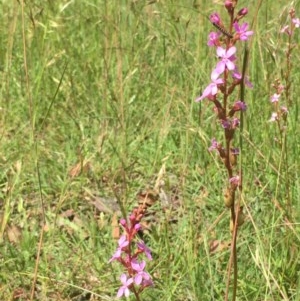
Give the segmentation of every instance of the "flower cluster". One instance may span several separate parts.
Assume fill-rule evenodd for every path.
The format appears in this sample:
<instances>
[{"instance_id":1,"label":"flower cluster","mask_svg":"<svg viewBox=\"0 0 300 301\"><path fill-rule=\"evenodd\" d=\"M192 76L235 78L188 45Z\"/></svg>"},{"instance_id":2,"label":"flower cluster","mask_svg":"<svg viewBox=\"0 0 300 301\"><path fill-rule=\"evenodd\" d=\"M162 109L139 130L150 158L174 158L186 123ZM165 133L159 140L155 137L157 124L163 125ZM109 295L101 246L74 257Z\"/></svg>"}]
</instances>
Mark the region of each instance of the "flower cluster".
<instances>
[{"instance_id":1,"label":"flower cluster","mask_svg":"<svg viewBox=\"0 0 300 301\"><path fill-rule=\"evenodd\" d=\"M135 208L129 218L129 222L124 219L120 219L120 224L124 230L125 234L120 237L118 241L118 248L109 261L110 262L117 261L123 265L127 273L122 274L120 278L122 284L118 291L117 296L119 298L123 296L128 297L132 291L137 298L146 287L153 286L153 282L149 274L145 271L146 263L144 260L139 260L140 255L144 254L149 260L152 260L151 251L142 240L138 241L136 238L137 233L141 228L140 222L144 213L137 208Z\"/></svg>"},{"instance_id":2,"label":"flower cluster","mask_svg":"<svg viewBox=\"0 0 300 301\"><path fill-rule=\"evenodd\" d=\"M275 93L271 96L270 100L274 107L274 111L272 114L270 119L269 120L270 122L279 121L281 117L286 118L287 114L288 114L288 110L286 106L279 106L279 101L282 94L284 90L284 86L282 85L278 79L277 79L273 85L274 90L275 88Z\"/></svg>"},{"instance_id":3,"label":"flower cluster","mask_svg":"<svg viewBox=\"0 0 300 301\"><path fill-rule=\"evenodd\" d=\"M249 24L241 21L248 13L248 8L243 8L235 14L235 10L236 2L227 0L225 3L225 7L230 17L231 23L227 31L222 20L218 13L211 14L210 19L214 27L218 28L218 32L213 31L209 33L207 45L210 47L215 47L218 61L210 76L211 81L200 96L196 98L196 102L207 99L214 104L214 108L219 124L223 128L225 136L225 147L213 138L209 151L216 150L221 158L228 172L231 190L234 190L241 185L241 181L238 175L233 176L233 167L236 163L236 158L239 153L238 149L233 147L232 144L235 130L240 126L240 121L236 114L238 112L244 111L248 108L243 100L239 99L229 103L229 97L234 91L237 86L245 85L251 89L253 86L246 76L240 72L237 66L237 50L236 43L246 41L253 35L253 31L249 30ZM219 100L222 96L223 101Z\"/></svg>"},{"instance_id":4,"label":"flower cluster","mask_svg":"<svg viewBox=\"0 0 300 301\"><path fill-rule=\"evenodd\" d=\"M271 115L270 122L277 122L281 130L285 130L285 126L280 125L281 119L285 124L288 111L287 106L279 105L280 100L283 93L284 93L286 105L291 105L290 93L291 85L291 81L290 76L292 68L292 62L291 58L293 49L295 48L295 44L293 44L292 39L295 29L300 28L300 19L296 17L295 9L291 8L289 12L290 21L290 25L286 25L279 31L288 35L288 39L287 48L285 52L286 56L286 71L282 73L284 73L283 79L285 83L285 86L281 84L279 79L276 79L273 85L275 92L270 99L274 110Z\"/></svg>"}]
</instances>

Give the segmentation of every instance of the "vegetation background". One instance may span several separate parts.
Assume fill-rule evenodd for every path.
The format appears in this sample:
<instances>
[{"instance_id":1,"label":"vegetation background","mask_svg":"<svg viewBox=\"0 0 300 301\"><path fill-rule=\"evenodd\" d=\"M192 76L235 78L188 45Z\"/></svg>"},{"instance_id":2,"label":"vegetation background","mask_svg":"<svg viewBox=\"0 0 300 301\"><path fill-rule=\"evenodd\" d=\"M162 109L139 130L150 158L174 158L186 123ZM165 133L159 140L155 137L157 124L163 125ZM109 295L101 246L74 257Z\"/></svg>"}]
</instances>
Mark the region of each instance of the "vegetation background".
<instances>
[{"instance_id":1,"label":"vegetation background","mask_svg":"<svg viewBox=\"0 0 300 301\"><path fill-rule=\"evenodd\" d=\"M194 100L209 83L211 71L216 62L214 51L207 46L207 36L212 27L207 17L216 10L226 19L223 1L181 0L145 1L141 0L21 1L2 0L0 27L0 134L0 214L0 300L115 300L121 268L108 262L116 247L114 202L122 203L128 213L137 204L139 191L153 187L158 178L165 181L164 191L170 204L170 211L159 202L151 208L156 215L146 238L155 258L147 266L156 286L144 292L144 300L223 300L230 250L229 213L223 205L222 189L226 176L219 159L207 150L212 137L222 138L209 101L195 104ZM278 32L288 21L288 11L292 5L300 18L299 1L239 1L239 7L247 6L250 10L247 19L255 33L250 42L249 76L255 87L246 94L247 107L243 135L243 161L246 222L240 230L238 240L239 276L238 300L300 300L299 151L300 142L299 113L300 72L299 29L294 36L296 47L293 52L292 87L292 103L288 116L288 167L283 166L281 149L276 141L279 134L275 123L268 122L272 112L270 101L273 80L281 78L284 68L287 36Z\"/></svg>"}]
</instances>

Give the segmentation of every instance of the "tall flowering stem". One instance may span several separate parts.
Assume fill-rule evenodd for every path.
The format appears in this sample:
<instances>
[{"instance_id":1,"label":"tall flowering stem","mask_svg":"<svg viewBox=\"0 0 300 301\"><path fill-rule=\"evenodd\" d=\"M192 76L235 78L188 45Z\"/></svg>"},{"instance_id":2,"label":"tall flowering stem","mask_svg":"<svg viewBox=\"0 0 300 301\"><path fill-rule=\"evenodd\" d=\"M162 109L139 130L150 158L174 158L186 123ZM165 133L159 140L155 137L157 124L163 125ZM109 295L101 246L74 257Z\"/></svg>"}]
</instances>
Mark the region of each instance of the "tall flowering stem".
<instances>
[{"instance_id":1,"label":"tall flowering stem","mask_svg":"<svg viewBox=\"0 0 300 301\"><path fill-rule=\"evenodd\" d=\"M213 104L216 117L224 136L224 142L219 142L213 137L209 151L216 151L222 161L227 172L227 182L224 189L224 200L225 206L229 208L231 213L230 223L230 227L232 235L231 254L229 264L225 298L226 301L228 300L231 270L233 265L233 273L234 283L232 295L232 300L236 300L237 282L237 258L236 243L238 227L242 225L243 221L243 217L242 206L240 206L240 200L242 188L242 168L237 166L237 158L240 153L240 149L235 146L235 133L242 124L242 117L243 113L247 108L244 97L244 86L252 88L252 84L245 75L247 59L247 51L245 51L244 64L243 62L242 72L239 71L237 60L237 45L246 41L253 35L253 31L250 31L248 23L242 21L248 12L248 8L242 8L236 12L237 0L225 0L224 5L229 17L229 24L227 29L223 21L218 13L214 13L210 16L210 20L214 26L218 31L209 33L207 46L216 48L216 52L218 59L217 63L211 74L211 83L204 90L201 96L196 99L197 102L206 99ZM239 98L235 92L239 88ZM236 192L239 197L236 202Z\"/></svg>"},{"instance_id":2,"label":"tall flowering stem","mask_svg":"<svg viewBox=\"0 0 300 301\"><path fill-rule=\"evenodd\" d=\"M286 211L288 215L290 215L292 206L291 199L289 173L288 150L288 141L287 137L288 121L288 113L294 102L293 102L291 90L292 86L291 74L293 66L292 61L292 52L296 45L293 41L293 38L295 30L300 27L300 19L296 17L295 9L291 8L289 12L289 24L284 26L280 32L288 37L287 46L285 50L285 61L286 65L283 74L282 79L276 78L273 83L274 93L270 99L274 110L269 121L277 124L279 136L278 142L281 149L281 160L278 161L284 164L280 164L278 173L281 174L281 168L283 168L285 175L285 184L287 201L286 202ZM278 177L278 184L281 182Z\"/></svg>"},{"instance_id":3,"label":"tall flowering stem","mask_svg":"<svg viewBox=\"0 0 300 301\"><path fill-rule=\"evenodd\" d=\"M153 282L149 274L145 271L146 261L139 258L144 254L149 260L152 260L152 256L150 250L143 241L137 238L137 234L141 229L140 223L145 211L141 208L135 208L131 214L128 222L125 218L120 220L120 224L124 231L124 233L118 241L118 248L108 262L117 261L124 267L125 271L120 277L121 282L121 286L118 291L117 298L121 298L123 296L128 297L132 291L135 296L136 300L140 301L140 295L143 290L149 286L153 286Z\"/></svg>"}]
</instances>

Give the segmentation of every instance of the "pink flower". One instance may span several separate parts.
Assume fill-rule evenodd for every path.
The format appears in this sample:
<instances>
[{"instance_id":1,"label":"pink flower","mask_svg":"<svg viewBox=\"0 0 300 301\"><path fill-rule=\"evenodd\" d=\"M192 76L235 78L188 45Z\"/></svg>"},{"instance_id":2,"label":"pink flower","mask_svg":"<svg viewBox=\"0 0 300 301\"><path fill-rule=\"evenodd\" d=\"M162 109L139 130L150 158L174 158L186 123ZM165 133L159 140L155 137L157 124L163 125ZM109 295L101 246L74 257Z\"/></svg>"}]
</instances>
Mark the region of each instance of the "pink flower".
<instances>
[{"instance_id":1,"label":"pink flower","mask_svg":"<svg viewBox=\"0 0 300 301\"><path fill-rule=\"evenodd\" d=\"M252 35L253 35L253 31L247 31L248 27L249 27L248 23L244 23L240 26L236 21L233 25L235 29L237 34L239 35L239 39L242 40L248 40L248 37Z\"/></svg>"},{"instance_id":2,"label":"pink flower","mask_svg":"<svg viewBox=\"0 0 300 301\"><path fill-rule=\"evenodd\" d=\"M221 146L214 137L211 142L211 145L208 150L210 151L217 150L219 150L217 149L221 147Z\"/></svg>"},{"instance_id":3,"label":"pink flower","mask_svg":"<svg viewBox=\"0 0 300 301\"><path fill-rule=\"evenodd\" d=\"M128 297L130 293L130 289L129 288L132 283L133 283L133 279L131 278L127 279L127 278L126 274L122 274L120 278L121 281L123 285L119 288L117 295L117 298L119 298L123 296Z\"/></svg>"},{"instance_id":4,"label":"pink flower","mask_svg":"<svg viewBox=\"0 0 300 301\"><path fill-rule=\"evenodd\" d=\"M138 249L142 251L143 253L144 251L144 253L149 260L152 260L151 250L147 247L143 241L139 242L137 242Z\"/></svg>"},{"instance_id":5,"label":"pink flower","mask_svg":"<svg viewBox=\"0 0 300 301\"><path fill-rule=\"evenodd\" d=\"M279 101L280 95L281 94L276 94L276 93L272 95L271 98L271 102L274 103Z\"/></svg>"},{"instance_id":6,"label":"pink flower","mask_svg":"<svg viewBox=\"0 0 300 301\"><path fill-rule=\"evenodd\" d=\"M299 28L300 26L300 19L298 18L293 18L292 21L295 25L296 28Z\"/></svg>"},{"instance_id":7,"label":"pink flower","mask_svg":"<svg viewBox=\"0 0 300 301\"><path fill-rule=\"evenodd\" d=\"M221 47L217 47L217 54L221 59L217 64L216 68L213 71L211 77L214 78L218 78L225 70L226 67L229 70L233 70L235 69L235 65L233 62L236 58L234 55L236 51L236 47L232 46L227 50Z\"/></svg>"},{"instance_id":8,"label":"pink flower","mask_svg":"<svg viewBox=\"0 0 300 301\"><path fill-rule=\"evenodd\" d=\"M132 261L131 265L133 269L136 273L135 277L134 275L134 280L135 284L139 285L142 283L143 279L148 280L150 279L150 275L144 271L145 265L146 267L146 263L147 262L143 261L140 263L139 264L136 260L132 260Z\"/></svg>"},{"instance_id":9,"label":"pink flower","mask_svg":"<svg viewBox=\"0 0 300 301\"><path fill-rule=\"evenodd\" d=\"M233 109L235 112L238 111L246 111L247 107L247 105L243 102L239 100L240 101L236 101L233 107Z\"/></svg>"},{"instance_id":10,"label":"pink flower","mask_svg":"<svg viewBox=\"0 0 300 301\"><path fill-rule=\"evenodd\" d=\"M210 32L209 34L209 38L207 44L210 47L219 45L218 44L219 40L218 40L221 34L222 33L214 32Z\"/></svg>"},{"instance_id":11,"label":"pink flower","mask_svg":"<svg viewBox=\"0 0 300 301\"><path fill-rule=\"evenodd\" d=\"M118 260L121 256L123 249L127 247L129 244L129 242L127 240L126 235L122 235L118 241L118 247L116 251L109 261L109 263L114 260Z\"/></svg>"},{"instance_id":12,"label":"pink flower","mask_svg":"<svg viewBox=\"0 0 300 301\"><path fill-rule=\"evenodd\" d=\"M275 113L272 113L271 117L269 121L269 122L273 122L277 120L278 120L278 114L274 112Z\"/></svg>"},{"instance_id":13,"label":"pink flower","mask_svg":"<svg viewBox=\"0 0 300 301\"><path fill-rule=\"evenodd\" d=\"M221 120L221 124L224 129L230 129L231 127L231 122L228 120Z\"/></svg>"},{"instance_id":14,"label":"pink flower","mask_svg":"<svg viewBox=\"0 0 300 301\"><path fill-rule=\"evenodd\" d=\"M207 86L203 92L203 93L200 97L196 98L196 100L194 101L198 102L204 99L205 98L210 98L216 95L218 91L218 86L224 83L224 80L219 78L219 79L213 77L213 73L212 72L211 77L212 82Z\"/></svg>"},{"instance_id":15,"label":"pink flower","mask_svg":"<svg viewBox=\"0 0 300 301\"><path fill-rule=\"evenodd\" d=\"M235 68L232 73L232 77L235 79L240 80L242 79L242 76L237 69L238 68ZM249 88L251 89L253 88L253 84L249 81L249 77L247 76L245 76L244 81L245 85Z\"/></svg>"},{"instance_id":16,"label":"pink flower","mask_svg":"<svg viewBox=\"0 0 300 301\"><path fill-rule=\"evenodd\" d=\"M281 33L285 33L289 35L291 35L291 32L288 25L284 26L280 31Z\"/></svg>"},{"instance_id":17,"label":"pink flower","mask_svg":"<svg viewBox=\"0 0 300 301\"><path fill-rule=\"evenodd\" d=\"M233 117L232 123L232 127L233 129L237 128L240 124L240 120L239 119L235 117L234 119Z\"/></svg>"}]
</instances>

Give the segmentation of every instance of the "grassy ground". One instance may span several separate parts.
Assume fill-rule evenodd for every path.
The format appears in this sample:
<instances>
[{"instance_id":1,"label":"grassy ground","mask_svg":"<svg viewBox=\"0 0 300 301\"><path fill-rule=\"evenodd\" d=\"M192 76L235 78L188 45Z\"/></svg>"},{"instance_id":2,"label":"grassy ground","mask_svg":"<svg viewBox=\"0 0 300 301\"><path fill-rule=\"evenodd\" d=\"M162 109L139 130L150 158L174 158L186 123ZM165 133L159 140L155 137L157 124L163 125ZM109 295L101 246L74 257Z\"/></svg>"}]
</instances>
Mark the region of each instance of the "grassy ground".
<instances>
[{"instance_id":1,"label":"grassy ground","mask_svg":"<svg viewBox=\"0 0 300 301\"><path fill-rule=\"evenodd\" d=\"M212 29L207 17L213 11L223 11L222 3L204 5L201 0L153 1L26 1L26 5L13 1L3 1L1 6L0 41L1 112L0 117L1 142L0 147L1 186L0 195L0 300L115 300L121 268L107 263L116 247L110 210L98 210L94 203L100 196L110 209L115 198L129 211L137 202L136 195L140 190L154 186L160 170L165 166L165 191L180 203L175 213L161 211L147 240L155 257L148 267L156 286L145 292L143 300L222 300L225 290L227 265L230 253L225 244L230 241L229 214L223 205L222 194L226 174L217 158L207 151L212 137L221 137L212 109L207 100L197 105L194 100L208 83L210 72L215 63L215 53L206 46L208 32ZM286 22L289 4L264 0L259 10L257 19L253 17L258 6L257 1L243 1L250 9L248 20L253 23L255 34L250 45L249 74L255 89L247 91L246 100L248 104L243 135L244 192L247 217L238 237L239 279L238 300L300 300L300 263L299 196L300 192L299 171L300 130L299 125L299 30L295 36L297 46L293 53L292 90L293 103L289 112L288 143L288 168L282 168L282 153L274 138L278 138L276 126L268 121L272 111L269 101L273 79L281 76L284 66L286 38L277 33ZM222 247L213 254L209 252L210 244L218 239ZM177 217L177 224L168 223L171 214ZM293 1L297 11L300 1Z\"/></svg>"}]
</instances>

